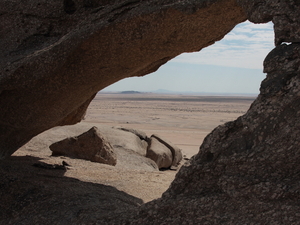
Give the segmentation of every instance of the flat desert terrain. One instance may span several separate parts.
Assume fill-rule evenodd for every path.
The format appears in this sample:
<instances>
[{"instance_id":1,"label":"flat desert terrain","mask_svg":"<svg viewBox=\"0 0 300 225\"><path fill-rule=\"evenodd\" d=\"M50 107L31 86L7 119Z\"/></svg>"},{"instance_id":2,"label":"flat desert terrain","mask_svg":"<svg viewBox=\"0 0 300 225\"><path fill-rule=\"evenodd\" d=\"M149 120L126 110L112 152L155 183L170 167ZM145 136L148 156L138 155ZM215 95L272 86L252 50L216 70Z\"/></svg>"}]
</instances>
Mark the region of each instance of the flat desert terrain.
<instances>
[{"instance_id":1,"label":"flat desert terrain","mask_svg":"<svg viewBox=\"0 0 300 225\"><path fill-rule=\"evenodd\" d=\"M219 125L229 121L235 120L238 117L246 113L255 98L251 97L215 96L195 96L175 95L141 94L98 94L89 107L84 123L97 124L105 124L110 126L127 127L141 130L147 133L148 137L152 134L158 134L180 147L185 155L189 158L197 153L202 142L206 135Z\"/></svg>"},{"instance_id":2,"label":"flat desert terrain","mask_svg":"<svg viewBox=\"0 0 300 225\"><path fill-rule=\"evenodd\" d=\"M160 197L163 192L169 187L177 172L169 170L163 171L145 171L132 168L125 168L120 165L113 166L105 165L84 160L65 157L53 157L49 148L50 144L68 137L79 135L94 126L122 127L138 129L144 131L149 136L157 134L181 148L186 160L196 154L205 136L220 124L234 120L246 112L255 98L251 97L204 96L167 95L150 94L115 94L99 93L89 106L85 118L81 123L71 126L55 127L35 137L27 144L14 153L7 163L14 166L14 176L19 173L20 179L25 179L23 183L41 182L46 177L50 180L49 191L53 189L52 184L66 182L64 190L75 190L82 194L95 185L112 188L118 192L134 197L140 202L147 202ZM31 165L38 163L61 164L63 160L71 165L66 171L59 173L54 171L37 168ZM103 193L104 198L113 200L112 193ZM76 183L68 184L69 179ZM28 174L24 177L24 172Z\"/></svg>"}]
</instances>

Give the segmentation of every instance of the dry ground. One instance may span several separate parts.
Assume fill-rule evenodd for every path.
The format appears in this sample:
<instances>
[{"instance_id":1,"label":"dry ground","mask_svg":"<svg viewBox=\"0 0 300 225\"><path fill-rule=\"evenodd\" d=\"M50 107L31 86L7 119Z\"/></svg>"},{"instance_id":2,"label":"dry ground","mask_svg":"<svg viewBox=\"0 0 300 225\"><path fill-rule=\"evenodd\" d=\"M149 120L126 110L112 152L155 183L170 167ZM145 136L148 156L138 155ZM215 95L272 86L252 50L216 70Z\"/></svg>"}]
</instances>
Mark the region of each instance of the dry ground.
<instances>
[{"instance_id":1,"label":"dry ground","mask_svg":"<svg viewBox=\"0 0 300 225\"><path fill-rule=\"evenodd\" d=\"M217 126L226 122L234 120L246 112L253 101L255 97L241 97L197 96L171 95L143 94L98 94L89 107L84 123L103 124L114 126L129 127L145 131L149 135L156 133L169 140L180 147L187 156L190 157L197 153L200 145L207 134L213 130Z\"/></svg>"},{"instance_id":2,"label":"dry ground","mask_svg":"<svg viewBox=\"0 0 300 225\"><path fill-rule=\"evenodd\" d=\"M90 162L85 160L73 159L66 157L51 157L51 152L48 147L52 143L68 136L78 135L86 131L93 126L105 126L126 127L138 129L145 131L149 135L156 133L172 142L181 148L186 158L189 158L198 152L199 147L206 135L218 125L235 119L239 116L245 113L254 99L254 97L220 97L169 95L141 94L98 94L91 104L88 110L84 121L74 126L70 126L54 128L36 137L25 146L15 153L11 160L12 163L22 163L23 167L14 168L30 174L38 173L38 170L43 170L31 166L33 163L42 162L53 164L61 164L63 160L72 166L60 176L67 178L75 178L84 183L91 183L113 187L145 202L158 198L169 186L177 173L174 171L162 171L152 172L140 170L132 170L118 166L114 167ZM40 172L41 176L53 176L52 172Z\"/></svg>"}]
</instances>

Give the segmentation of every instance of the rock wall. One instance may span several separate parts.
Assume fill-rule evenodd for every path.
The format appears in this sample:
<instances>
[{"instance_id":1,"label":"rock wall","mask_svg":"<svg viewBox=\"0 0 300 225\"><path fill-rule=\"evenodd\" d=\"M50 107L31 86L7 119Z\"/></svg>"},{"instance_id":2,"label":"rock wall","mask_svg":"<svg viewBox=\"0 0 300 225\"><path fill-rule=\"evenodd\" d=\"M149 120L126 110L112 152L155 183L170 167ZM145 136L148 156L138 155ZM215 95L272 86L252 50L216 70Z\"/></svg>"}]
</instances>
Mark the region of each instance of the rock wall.
<instances>
[{"instance_id":1,"label":"rock wall","mask_svg":"<svg viewBox=\"0 0 300 225\"><path fill-rule=\"evenodd\" d=\"M107 86L123 78L134 76L142 76L156 70L163 64L172 58L183 52L198 51L220 39L236 25L246 19L245 13L235 0L191 0L187 1L171 0L166 1L150 0L143 1L129 0L100 1L92 0L35 0L21 1L5 0L0 2L0 64L1 68L0 85L0 159L10 155L34 136L43 131L55 126L77 123L81 120L87 107L92 99L95 93Z\"/></svg>"}]
</instances>

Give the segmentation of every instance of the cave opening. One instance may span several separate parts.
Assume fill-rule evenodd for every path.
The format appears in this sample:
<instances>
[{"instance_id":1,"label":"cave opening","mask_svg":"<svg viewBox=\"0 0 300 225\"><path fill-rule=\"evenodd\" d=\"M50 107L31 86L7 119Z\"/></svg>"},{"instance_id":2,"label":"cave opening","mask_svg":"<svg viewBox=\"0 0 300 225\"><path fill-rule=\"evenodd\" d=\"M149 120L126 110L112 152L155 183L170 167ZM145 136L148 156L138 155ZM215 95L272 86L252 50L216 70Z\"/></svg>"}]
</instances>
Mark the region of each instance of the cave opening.
<instances>
[{"instance_id":1,"label":"cave opening","mask_svg":"<svg viewBox=\"0 0 300 225\"><path fill-rule=\"evenodd\" d=\"M262 62L264 57L273 47L273 41L271 24L263 25L255 25L247 22L239 25L221 41L196 53L183 54L162 66L157 72L143 77L127 78L106 88L98 93L88 108L85 120L76 125L53 128L39 135L22 148L35 152L41 151L36 140L61 140L63 136L77 136L94 126L98 127L101 132L109 133L111 139L115 140L120 133L114 133L107 128L125 128L144 131L148 137L155 133L182 149L183 157L182 164L198 152L203 139L213 129L219 125L235 119L246 112L250 105L257 95L260 82L265 76L262 72ZM78 163L76 159L53 157L48 161L60 163L62 159L74 167L63 175L77 178L83 181L94 182L116 187L120 190L147 202L159 197L169 186L174 179L177 171L169 170L164 171L158 170L152 170L153 165L147 161L138 161L142 159L129 154L133 145L122 142L125 146L126 152L118 155L119 162L113 167L82 160ZM117 144L113 148L120 148L121 145ZM123 141L128 141L130 137L125 137ZM23 154L20 150L15 155Z\"/></svg>"}]
</instances>

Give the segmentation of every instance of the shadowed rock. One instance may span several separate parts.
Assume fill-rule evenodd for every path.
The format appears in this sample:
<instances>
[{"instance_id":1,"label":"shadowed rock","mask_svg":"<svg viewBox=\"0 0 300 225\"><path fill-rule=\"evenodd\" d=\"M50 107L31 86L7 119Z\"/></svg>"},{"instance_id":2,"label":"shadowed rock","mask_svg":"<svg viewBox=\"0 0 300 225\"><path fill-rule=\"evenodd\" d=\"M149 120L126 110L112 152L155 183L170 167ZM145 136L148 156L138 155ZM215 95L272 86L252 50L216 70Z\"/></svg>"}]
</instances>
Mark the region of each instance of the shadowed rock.
<instances>
[{"instance_id":1,"label":"shadowed rock","mask_svg":"<svg viewBox=\"0 0 300 225\"><path fill-rule=\"evenodd\" d=\"M143 203L142 199L137 198L117 189L117 188L107 185L84 181L64 176L65 170L42 169L31 166L32 164L39 163L38 158L28 156L18 157L13 156L9 160L1 162L0 166L1 186L0 193L1 197L0 206L0 224L13 224L38 225L43 224L47 225L54 224L96 224L100 221L100 224L105 224L105 218L109 215L113 215L118 211L122 211L139 206Z\"/></svg>"},{"instance_id":2,"label":"shadowed rock","mask_svg":"<svg viewBox=\"0 0 300 225\"><path fill-rule=\"evenodd\" d=\"M98 131L97 127L92 127L91 129L84 133L76 137L71 137L55 143L50 146L51 151L53 156L63 155L75 158L85 159L89 160L93 162L97 162L106 164L111 165L116 165L117 161L116 155L113 148L110 144Z\"/></svg>"},{"instance_id":3,"label":"shadowed rock","mask_svg":"<svg viewBox=\"0 0 300 225\"><path fill-rule=\"evenodd\" d=\"M34 136L52 127L56 126L76 123L80 121L95 93L107 86L126 77L141 76L156 71L160 66L181 53L197 51L219 40L237 24L247 19L245 13L235 0L201 0L183 1L173 0L163 1L157 0L135 1L126 0L106 1L69 0L61 1L45 1L30 0L26 1L0 1L1 28L0 33L0 106L0 159L10 155Z\"/></svg>"}]
</instances>

